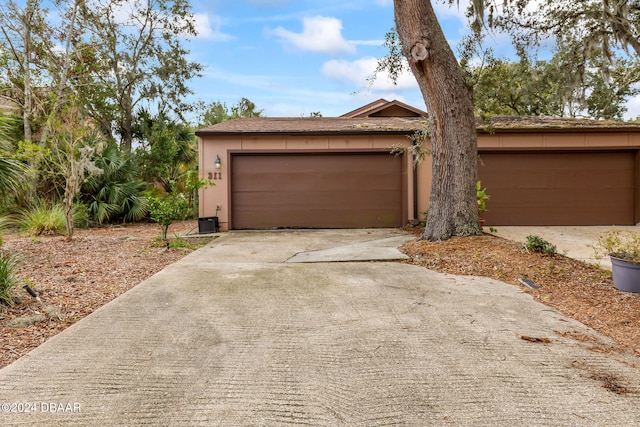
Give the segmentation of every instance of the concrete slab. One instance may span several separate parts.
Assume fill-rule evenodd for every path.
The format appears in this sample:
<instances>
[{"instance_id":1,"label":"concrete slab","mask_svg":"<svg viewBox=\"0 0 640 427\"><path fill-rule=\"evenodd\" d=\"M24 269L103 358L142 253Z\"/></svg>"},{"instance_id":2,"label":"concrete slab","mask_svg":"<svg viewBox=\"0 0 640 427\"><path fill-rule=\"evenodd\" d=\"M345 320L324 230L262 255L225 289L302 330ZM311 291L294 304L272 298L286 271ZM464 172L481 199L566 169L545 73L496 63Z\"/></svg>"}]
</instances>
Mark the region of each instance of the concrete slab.
<instances>
[{"instance_id":1,"label":"concrete slab","mask_svg":"<svg viewBox=\"0 0 640 427\"><path fill-rule=\"evenodd\" d=\"M545 426L640 425L640 371L638 358L611 350L611 342L583 325L539 303L519 288L489 279L446 275L399 262L283 263L298 252L320 250L400 236L402 232L347 230L302 231L225 233L210 244L170 266L50 340L16 362L0 370L0 424L4 426L93 426L116 425L198 426L291 425L404 425Z\"/></svg>"},{"instance_id":2,"label":"concrete slab","mask_svg":"<svg viewBox=\"0 0 640 427\"><path fill-rule=\"evenodd\" d=\"M289 263L339 262L358 261L384 261L410 259L407 255L400 252L398 248L415 237L411 235L400 236L363 242L321 250L301 252L285 261Z\"/></svg>"},{"instance_id":3,"label":"concrete slab","mask_svg":"<svg viewBox=\"0 0 640 427\"><path fill-rule=\"evenodd\" d=\"M522 243L526 242L526 237L530 235L537 235L557 246L558 253L562 254L569 257L600 266L604 268L611 269L611 263L609 257L601 256L596 255L595 247L601 235L611 230L612 226L495 226L496 231L489 233L494 235ZM615 226L619 229L630 230L640 233L640 226ZM489 227L485 227L485 232L488 228Z\"/></svg>"}]
</instances>

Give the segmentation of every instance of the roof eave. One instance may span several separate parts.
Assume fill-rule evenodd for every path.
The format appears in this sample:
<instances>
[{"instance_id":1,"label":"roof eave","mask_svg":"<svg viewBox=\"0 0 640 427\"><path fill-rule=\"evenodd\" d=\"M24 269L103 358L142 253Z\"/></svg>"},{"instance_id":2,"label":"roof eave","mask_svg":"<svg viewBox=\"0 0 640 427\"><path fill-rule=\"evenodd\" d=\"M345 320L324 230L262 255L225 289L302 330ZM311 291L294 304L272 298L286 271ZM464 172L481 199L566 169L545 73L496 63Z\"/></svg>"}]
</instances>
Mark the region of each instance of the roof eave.
<instances>
[{"instance_id":1,"label":"roof eave","mask_svg":"<svg viewBox=\"0 0 640 427\"><path fill-rule=\"evenodd\" d=\"M307 130L294 131L255 131L251 130L237 131L228 131L200 130L195 132L196 136L276 136L315 136L338 135L352 135L389 134L396 134L403 135L415 132L418 129L351 129L347 130L305 131Z\"/></svg>"}]
</instances>

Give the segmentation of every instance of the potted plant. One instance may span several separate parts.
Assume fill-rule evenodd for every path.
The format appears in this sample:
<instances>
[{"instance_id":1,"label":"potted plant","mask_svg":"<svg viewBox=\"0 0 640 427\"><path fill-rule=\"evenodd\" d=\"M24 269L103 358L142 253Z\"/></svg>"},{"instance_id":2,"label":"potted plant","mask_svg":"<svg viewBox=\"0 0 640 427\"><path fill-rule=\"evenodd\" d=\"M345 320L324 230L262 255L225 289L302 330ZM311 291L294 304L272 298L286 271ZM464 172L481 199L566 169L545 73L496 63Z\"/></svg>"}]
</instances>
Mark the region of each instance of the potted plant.
<instances>
[{"instance_id":1,"label":"potted plant","mask_svg":"<svg viewBox=\"0 0 640 427\"><path fill-rule=\"evenodd\" d=\"M616 229L613 229L600 237L598 244L611 258L614 286L621 291L629 292L640 293L640 233Z\"/></svg>"},{"instance_id":2,"label":"potted plant","mask_svg":"<svg viewBox=\"0 0 640 427\"><path fill-rule=\"evenodd\" d=\"M482 185L481 181L477 181L476 183L477 203L480 222L481 228L484 224L483 214L487 211L486 206L486 202L490 199L490 195L488 195L486 191L486 187L482 189Z\"/></svg>"}]
</instances>

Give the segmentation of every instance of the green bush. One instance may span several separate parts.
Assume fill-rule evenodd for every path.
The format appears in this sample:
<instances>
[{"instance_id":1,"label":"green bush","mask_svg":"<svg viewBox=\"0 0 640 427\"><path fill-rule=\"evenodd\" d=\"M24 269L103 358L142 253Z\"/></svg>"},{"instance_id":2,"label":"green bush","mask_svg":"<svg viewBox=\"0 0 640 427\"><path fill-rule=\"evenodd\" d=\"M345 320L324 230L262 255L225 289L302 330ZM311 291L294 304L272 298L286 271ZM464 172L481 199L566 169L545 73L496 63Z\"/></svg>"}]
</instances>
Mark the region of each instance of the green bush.
<instances>
[{"instance_id":1,"label":"green bush","mask_svg":"<svg viewBox=\"0 0 640 427\"><path fill-rule=\"evenodd\" d=\"M557 250L556 246L538 236L532 235L528 235L525 240L524 246L527 250L552 256L556 254Z\"/></svg>"},{"instance_id":2,"label":"green bush","mask_svg":"<svg viewBox=\"0 0 640 427\"><path fill-rule=\"evenodd\" d=\"M23 211L18 215L17 224L21 230L35 236L44 235L64 234L66 227L66 220L63 206L59 204L51 206L43 202L39 202L33 207Z\"/></svg>"},{"instance_id":3,"label":"green bush","mask_svg":"<svg viewBox=\"0 0 640 427\"><path fill-rule=\"evenodd\" d=\"M184 194L178 192L174 184L172 184L173 190L170 194L166 194L162 197L149 197L150 218L159 225L161 229L161 239L166 239L169 226L174 222L179 220L183 220L189 215L189 204L187 199Z\"/></svg>"},{"instance_id":4,"label":"green bush","mask_svg":"<svg viewBox=\"0 0 640 427\"><path fill-rule=\"evenodd\" d=\"M73 212L74 226L78 228L83 228L85 229L90 227L92 223L91 218L91 214L88 206L82 203L74 203L73 208Z\"/></svg>"},{"instance_id":5,"label":"green bush","mask_svg":"<svg viewBox=\"0 0 640 427\"><path fill-rule=\"evenodd\" d=\"M15 257L7 254L0 254L0 302L9 305L13 305L12 290L17 285L17 280L15 276L15 272L17 267L17 262Z\"/></svg>"},{"instance_id":6,"label":"green bush","mask_svg":"<svg viewBox=\"0 0 640 427\"><path fill-rule=\"evenodd\" d=\"M83 187L82 196L87 205L92 218L98 223L109 222L118 220L125 221L137 221L143 219L148 213L148 203L144 195L148 185L138 178L138 166L132 157L121 151L116 143L110 143L95 160L96 166L103 170L103 174L91 176Z\"/></svg>"}]
</instances>

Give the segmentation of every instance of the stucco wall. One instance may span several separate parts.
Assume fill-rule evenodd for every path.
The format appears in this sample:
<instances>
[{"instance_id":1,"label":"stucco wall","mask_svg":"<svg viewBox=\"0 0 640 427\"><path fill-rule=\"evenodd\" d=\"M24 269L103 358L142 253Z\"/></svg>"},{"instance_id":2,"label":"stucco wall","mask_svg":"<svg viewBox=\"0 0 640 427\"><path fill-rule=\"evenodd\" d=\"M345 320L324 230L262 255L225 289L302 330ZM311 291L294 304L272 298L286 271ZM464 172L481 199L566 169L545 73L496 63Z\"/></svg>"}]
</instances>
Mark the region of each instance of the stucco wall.
<instances>
[{"instance_id":1,"label":"stucco wall","mask_svg":"<svg viewBox=\"0 0 640 427\"><path fill-rule=\"evenodd\" d=\"M334 135L312 136L270 136L257 136L219 137L215 136L199 137L201 177L212 179L217 185L200 191L200 217L218 216L222 230L226 230L229 222L229 209L230 199L229 176L230 153L235 151L312 150L332 151L347 150L387 149L394 145L408 146L409 141L404 135L366 135L344 136ZM483 151L518 151L624 149L634 148L640 150L640 132L593 131L567 132L531 131L531 133L517 132L502 132L478 135L478 148L481 157ZM431 184L431 162L429 157L416 167L418 220L423 220L422 212L428 209ZM413 173L408 173L406 178L408 191L407 203L408 221L414 219L414 180ZM221 170L214 169L214 162L217 155L222 159ZM414 171L410 157L406 155L407 171Z\"/></svg>"}]
</instances>

